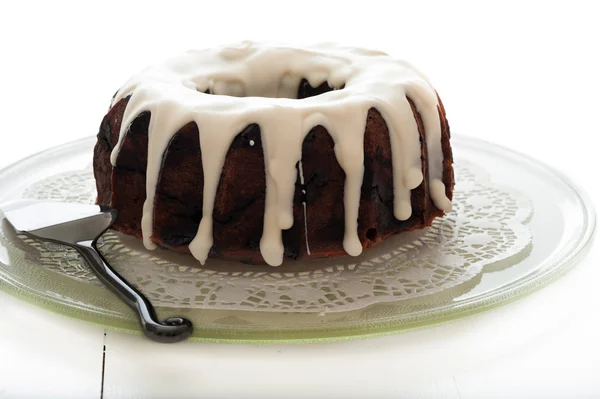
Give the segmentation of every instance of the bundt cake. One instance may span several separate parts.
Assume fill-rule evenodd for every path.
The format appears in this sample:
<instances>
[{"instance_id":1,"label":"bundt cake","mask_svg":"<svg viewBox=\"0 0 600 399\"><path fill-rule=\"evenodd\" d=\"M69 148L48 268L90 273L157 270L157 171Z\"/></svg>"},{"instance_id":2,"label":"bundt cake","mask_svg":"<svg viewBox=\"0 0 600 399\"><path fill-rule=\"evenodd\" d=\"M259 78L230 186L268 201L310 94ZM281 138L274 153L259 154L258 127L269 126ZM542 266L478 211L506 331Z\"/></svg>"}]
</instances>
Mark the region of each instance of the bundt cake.
<instances>
[{"instance_id":1,"label":"bundt cake","mask_svg":"<svg viewBox=\"0 0 600 399\"><path fill-rule=\"evenodd\" d=\"M208 256L250 263L281 264L284 258L301 259L357 255L394 234L427 226L450 209L454 183L449 128L443 105L426 77L410 65L380 52L328 45L301 48L245 42L238 45L199 51L191 51L134 75L116 94L101 124L94 153L94 168L99 204L115 208L119 213L113 228L125 234L139 236L149 250L158 246L191 253L203 264Z\"/></svg>"}]
</instances>

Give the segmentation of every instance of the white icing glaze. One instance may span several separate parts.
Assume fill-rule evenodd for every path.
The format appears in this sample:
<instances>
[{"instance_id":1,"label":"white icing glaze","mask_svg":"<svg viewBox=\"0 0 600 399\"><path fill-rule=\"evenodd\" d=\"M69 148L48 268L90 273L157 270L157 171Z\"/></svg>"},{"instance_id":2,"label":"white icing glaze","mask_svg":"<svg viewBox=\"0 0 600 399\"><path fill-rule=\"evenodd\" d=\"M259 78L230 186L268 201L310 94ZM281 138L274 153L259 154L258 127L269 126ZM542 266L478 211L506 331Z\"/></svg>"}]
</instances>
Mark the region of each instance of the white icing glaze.
<instances>
[{"instance_id":1,"label":"white icing glaze","mask_svg":"<svg viewBox=\"0 0 600 399\"><path fill-rule=\"evenodd\" d=\"M304 234L305 232L305 245L308 256L311 254L309 244L308 232L307 215L307 210L305 197L302 202L303 210ZM301 160L298 165L298 168L301 186L304 187L305 182L303 170L303 165ZM306 190L302 189L301 191L304 197L306 195Z\"/></svg>"},{"instance_id":2,"label":"white icing glaze","mask_svg":"<svg viewBox=\"0 0 600 399\"><path fill-rule=\"evenodd\" d=\"M357 232L360 193L364 170L363 139L369 108L377 108L389 128L392 153L394 196L394 214L400 221L411 217L410 191L422 183L421 154L418 129L407 97L413 101L423 120L428 151L429 182L432 200L439 209L449 211L451 207L442 178L443 173L440 123L437 94L427 79L408 63L396 60L383 53L326 44L303 48L243 42L237 45L200 51L191 51L134 75L116 94L113 104L131 95L124 114L118 142L110 157L114 166L124 138L133 120L144 111L150 111L146 198L143 209L142 230L145 246L152 250L155 246L150 239L153 228L153 203L164 152L175 133L189 122L198 124L204 174L203 214L197 234L189 246L191 253L204 265L213 242L212 217L215 196L226 154L234 137L249 125L255 123L260 126L265 160L266 182L266 199L263 234L260 243L260 251L265 261L273 267L283 262L282 230L290 228L293 223L293 197L297 175L296 166L301 160L303 140L310 130L317 125L324 126L333 139L336 158L346 175L344 198L345 220L344 250L354 256L361 254L362 248ZM303 99L296 99L298 88L303 77L315 88L325 82L331 87L342 89Z\"/></svg>"}]
</instances>

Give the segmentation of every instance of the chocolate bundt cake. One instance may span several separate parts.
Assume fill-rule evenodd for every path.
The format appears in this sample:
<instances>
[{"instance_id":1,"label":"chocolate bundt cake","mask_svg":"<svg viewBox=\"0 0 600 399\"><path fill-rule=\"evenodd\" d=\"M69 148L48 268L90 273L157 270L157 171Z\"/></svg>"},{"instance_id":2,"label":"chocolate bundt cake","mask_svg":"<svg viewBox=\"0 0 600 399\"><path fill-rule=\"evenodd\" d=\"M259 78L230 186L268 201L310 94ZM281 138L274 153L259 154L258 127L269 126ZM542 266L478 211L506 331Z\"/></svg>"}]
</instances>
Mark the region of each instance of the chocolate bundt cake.
<instances>
[{"instance_id":1,"label":"chocolate bundt cake","mask_svg":"<svg viewBox=\"0 0 600 399\"><path fill-rule=\"evenodd\" d=\"M395 234L432 225L432 220L450 210L454 183L449 129L443 105L429 81L412 66L379 52L325 45L302 49L245 42L239 45L210 50L192 51L135 75L116 93L109 111L102 121L93 157L99 204L116 208L119 214L113 229L142 238L148 250L158 246L191 253L203 264L209 256L250 263L281 264L284 258L299 259L356 255Z\"/></svg>"}]
</instances>

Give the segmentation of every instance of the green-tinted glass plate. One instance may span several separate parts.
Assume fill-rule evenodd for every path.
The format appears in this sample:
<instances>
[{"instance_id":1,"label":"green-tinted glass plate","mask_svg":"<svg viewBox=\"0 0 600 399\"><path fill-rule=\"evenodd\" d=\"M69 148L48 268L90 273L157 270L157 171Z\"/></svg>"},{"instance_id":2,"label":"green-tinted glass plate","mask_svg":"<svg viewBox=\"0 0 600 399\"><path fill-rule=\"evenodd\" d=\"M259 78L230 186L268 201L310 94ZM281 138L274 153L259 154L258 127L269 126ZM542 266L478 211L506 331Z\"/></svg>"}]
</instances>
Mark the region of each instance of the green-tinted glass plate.
<instances>
[{"instance_id":1,"label":"green-tinted glass plate","mask_svg":"<svg viewBox=\"0 0 600 399\"><path fill-rule=\"evenodd\" d=\"M160 251L145 251L137 240L111 233L105 237L102 249L117 269L150 297L161 317L180 315L191 319L195 326L194 340L229 343L317 342L359 338L393 333L436 324L483 311L519 298L553 281L572 267L588 247L594 231L594 215L590 203L572 183L559 173L521 154L475 139L457 136L453 140L457 174L456 196L453 212L429 229L389 240L381 246L365 252L361 257L285 265L281 268L257 268L211 261L201 270L191 257ZM99 283L75 254L60 246L31 240L15 234L0 213L0 289L37 305L64 315L117 330L139 333L135 314ZM0 203L30 197L85 202L94 198L94 185L89 171L95 139L88 138L40 153L0 171Z\"/></svg>"}]
</instances>

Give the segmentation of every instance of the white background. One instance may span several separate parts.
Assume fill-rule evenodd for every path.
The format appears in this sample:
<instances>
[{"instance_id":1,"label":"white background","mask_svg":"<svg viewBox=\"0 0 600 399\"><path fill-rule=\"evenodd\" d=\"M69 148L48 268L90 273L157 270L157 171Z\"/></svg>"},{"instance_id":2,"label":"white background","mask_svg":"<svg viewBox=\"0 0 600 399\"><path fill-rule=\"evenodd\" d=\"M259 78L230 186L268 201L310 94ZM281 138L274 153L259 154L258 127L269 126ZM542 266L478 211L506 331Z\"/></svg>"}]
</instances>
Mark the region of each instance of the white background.
<instances>
[{"instance_id":1,"label":"white background","mask_svg":"<svg viewBox=\"0 0 600 399\"><path fill-rule=\"evenodd\" d=\"M430 77L444 101L453 133L475 136L519 150L560 169L588 192L595 204L600 204L597 138L600 134L600 13L593 2L421 2L340 2L282 1L272 4L254 0L238 4L230 1L192 2L100 2L93 6L85 2L5 2L0 9L0 167L54 145L95 134L113 93L130 75L146 65L182 51L246 39L297 42L331 41L379 49L412 62ZM595 246L587 258L572 272L554 284L526 298L493 311L439 327L389 337L353 342L304 346L233 346L189 343L173 346L156 345L138 337L109 332L43 311L0 292L0 398L43 397L100 397L101 389L105 398L140 397L328 397L337 398L392 397L450 398L519 397L600 397L600 252ZM103 382L102 349L107 346Z\"/></svg>"}]
</instances>

